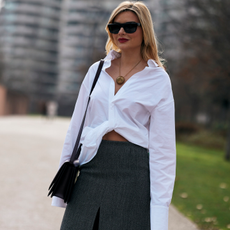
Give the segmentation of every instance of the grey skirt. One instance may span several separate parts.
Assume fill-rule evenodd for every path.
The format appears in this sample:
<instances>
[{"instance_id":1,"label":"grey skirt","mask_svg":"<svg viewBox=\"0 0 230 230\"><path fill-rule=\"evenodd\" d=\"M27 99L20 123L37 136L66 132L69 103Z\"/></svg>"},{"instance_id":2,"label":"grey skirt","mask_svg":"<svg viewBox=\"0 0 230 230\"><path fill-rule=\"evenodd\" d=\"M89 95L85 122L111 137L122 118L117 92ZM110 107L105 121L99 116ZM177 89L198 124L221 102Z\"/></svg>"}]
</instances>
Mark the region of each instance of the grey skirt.
<instances>
[{"instance_id":1,"label":"grey skirt","mask_svg":"<svg viewBox=\"0 0 230 230\"><path fill-rule=\"evenodd\" d=\"M109 141L102 140L97 153L91 161L81 166L80 170L80 174L76 183L74 189L70 202L68 204L62 221L61 230L141 230L150 230L150 190L149 167L149 157L147 149L129 142Z\"/></svg>"}]
</instances>

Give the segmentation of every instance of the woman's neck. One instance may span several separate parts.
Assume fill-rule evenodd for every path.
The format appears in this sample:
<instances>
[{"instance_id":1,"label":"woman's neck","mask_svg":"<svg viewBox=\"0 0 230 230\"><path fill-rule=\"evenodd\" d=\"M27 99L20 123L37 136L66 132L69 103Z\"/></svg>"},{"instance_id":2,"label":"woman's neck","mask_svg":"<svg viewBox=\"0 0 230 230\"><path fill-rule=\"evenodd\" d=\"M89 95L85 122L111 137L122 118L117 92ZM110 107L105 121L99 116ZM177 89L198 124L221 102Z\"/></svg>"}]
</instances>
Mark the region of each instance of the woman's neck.
<instances>
[{"instance_id":1,"label":"woman's neck","mask_svg":"<svg viewBox=\"0 0 230 230\"><path fill-rule=\"evenodd\" d=\"M127 52L128 51L122 51L121 56L121 61L123 65L127 66L131 65L131 66L136 63L142 59L141 53L139 52L135 52L131 51Z\"/></svg>"}]
</instances>

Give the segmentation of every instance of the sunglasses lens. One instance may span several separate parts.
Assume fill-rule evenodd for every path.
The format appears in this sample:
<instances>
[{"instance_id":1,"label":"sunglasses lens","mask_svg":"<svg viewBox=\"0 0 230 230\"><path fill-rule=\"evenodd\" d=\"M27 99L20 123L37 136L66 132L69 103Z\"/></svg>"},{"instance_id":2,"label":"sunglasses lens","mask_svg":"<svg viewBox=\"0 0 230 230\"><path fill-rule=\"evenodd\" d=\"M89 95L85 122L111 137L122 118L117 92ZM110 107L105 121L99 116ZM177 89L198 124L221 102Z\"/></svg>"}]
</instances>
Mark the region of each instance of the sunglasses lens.
<instances>
[{"instance_id":1,"label":"sunglasses lens","mask_svg":"<svg viewBox=\"0 0 230 230\"><path fill-rule=\"evenodd\" d=\"M117 34L120 30L121 26L116 24L109 24L108 27L110 32L114 34Z\"/></svg>"},{"instance_id":2,"label":"sunglasses lens","mask_svg":"<svg viewBox=\"0 0 230 230\"><path fill-rule=\"evenodd\" d=\"M125 32L128 33L134 33L135 32L137 28L137 24L126 24L124 27Z\"/></svg>"}]
</instances>

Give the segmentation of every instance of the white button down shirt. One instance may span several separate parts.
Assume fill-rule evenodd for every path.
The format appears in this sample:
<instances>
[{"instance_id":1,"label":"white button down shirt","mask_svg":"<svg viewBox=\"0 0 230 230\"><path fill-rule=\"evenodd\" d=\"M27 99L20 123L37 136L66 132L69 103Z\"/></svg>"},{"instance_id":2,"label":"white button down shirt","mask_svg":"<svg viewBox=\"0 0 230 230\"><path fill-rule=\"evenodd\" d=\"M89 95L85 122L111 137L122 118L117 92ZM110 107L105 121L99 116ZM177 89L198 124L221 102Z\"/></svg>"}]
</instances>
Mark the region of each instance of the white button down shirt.
<instances>
[{"instance_id":1,"label":"white button down shirt","mask_svg":"<svg viewBox=\"0 0 230 230\"><path fill-rule=\"evenodd\" d=\"M128 140L128 141L149 149L150 183L151 195L150 210L151 230L168 230L168 210L172 195L175 177L175 163L176 159L175 140L174 103L170 80L168 75L163 68L159 67L154 60L148 60L148 66L128 79L115 95L115 83L112 78L105 70L111 66L111 60L117 58L120 54L112 50L106 57L100 76L92 94L81 138L82 148L79 160L81 165L90 161L96 154L103 136L110 131L114 130ZM60 166L70 158L80 126L86 106L90 91L99 63L99 61L90 67L82 83L65 141L60 161ZM59 198L53 196L52 205L62 207L67 205Z\"/></svg>"}]
</instances>

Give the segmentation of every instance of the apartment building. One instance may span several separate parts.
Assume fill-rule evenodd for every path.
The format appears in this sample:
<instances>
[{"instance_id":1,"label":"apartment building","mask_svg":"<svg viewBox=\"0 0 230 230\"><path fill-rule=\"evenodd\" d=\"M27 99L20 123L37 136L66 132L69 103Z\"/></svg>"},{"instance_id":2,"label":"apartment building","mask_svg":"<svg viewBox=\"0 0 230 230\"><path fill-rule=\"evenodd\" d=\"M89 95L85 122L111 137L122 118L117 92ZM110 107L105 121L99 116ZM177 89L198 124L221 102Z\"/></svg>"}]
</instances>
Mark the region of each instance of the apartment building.
<instances>
[{"instance_id":1,"label":"apartment building","mask_svg":"<svg viewBox=\"0 0 230 230\"><path fill-rule=\"evenodd\" d=\"M25 108L25 114L27 111L36 112L39 110L38 106L47 100L47 98L53 99L55 96L58 71L58 40L61 5L61 0L19 0L7 0L1 9L0 14L0 51L1 63L3 68L0 83L5 89L6 104L14 104L14 106L23 103ZM20 113L20 109L13 110L8 108L5 113ZM23 102L19 103L19 98L23 98Z\"/></svg>"},{"instance_id":2,"label":"apartment building","mask_svg":"<svg viewBox=\"0 0 230 230\"><path fill-rule=\"evenodd\" d=\"M105 27L108 19L113 9L122 1L118 0L45 0L8 0L3 3L0 13L0 62L3 67L0 81L0 111L5 109L5 113L24 113L28 112L37 113L45 113L46 104L50 101L56 101L59 106L59 115L71 115L78 93L80 85L89 66L94 62L105 56L105 45L107 38ZM145 1L148 6L152 1Z\"/></svg>"}]
</instances>

